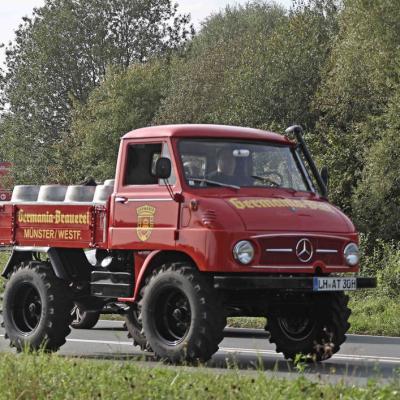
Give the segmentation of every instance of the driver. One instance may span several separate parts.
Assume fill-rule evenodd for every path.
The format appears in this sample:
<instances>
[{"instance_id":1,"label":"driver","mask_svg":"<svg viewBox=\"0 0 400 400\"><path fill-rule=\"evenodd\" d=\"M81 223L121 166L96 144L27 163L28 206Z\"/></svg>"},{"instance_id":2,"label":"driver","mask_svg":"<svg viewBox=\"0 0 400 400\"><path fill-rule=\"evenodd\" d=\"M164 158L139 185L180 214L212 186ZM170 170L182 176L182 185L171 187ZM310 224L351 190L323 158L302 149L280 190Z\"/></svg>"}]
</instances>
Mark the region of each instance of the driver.
<instances>
[{"instance_id":1,"label":"driver","mask_svg":"<svg viewBox=\"0 0 400 400\"><path fill-rule=\"evenodd\" d=\"M219 151L217 161L217 171L214 175L210 177L213 180L223 183L236 185L238 184L237 179L235 175L236 164L236 160L233 154L233 150L226 148Z\"/></svg>"}]
</instances>

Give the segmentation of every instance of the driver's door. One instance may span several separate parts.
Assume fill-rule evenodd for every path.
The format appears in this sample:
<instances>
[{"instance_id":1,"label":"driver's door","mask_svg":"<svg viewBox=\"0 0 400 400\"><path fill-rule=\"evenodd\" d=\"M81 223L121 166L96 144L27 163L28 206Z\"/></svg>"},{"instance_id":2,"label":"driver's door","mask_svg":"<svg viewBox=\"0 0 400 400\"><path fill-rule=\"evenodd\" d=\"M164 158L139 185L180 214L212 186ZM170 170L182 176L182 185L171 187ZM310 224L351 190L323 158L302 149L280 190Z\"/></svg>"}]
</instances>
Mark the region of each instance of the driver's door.
<instances>
[{"instance_id":1,"label":"driver's door","mask_svg":"<svg viewBox=\"0 0 400 400\"><path fill-rule=\"evenodd\" d=\"M164 182L159 182L155 175L155 163L160 156L170 158L169 142L158 140L144 142L132 140L124 144L122 159L123 173L118 175L116 191L112 199L112 218L110 232L111 248L141 250L175 247L175 232L177 227L179 204L173 200ZM173 171L169 180L172 190L176 191L176 180L173 166Z\"/></svg>"}]
</instances>

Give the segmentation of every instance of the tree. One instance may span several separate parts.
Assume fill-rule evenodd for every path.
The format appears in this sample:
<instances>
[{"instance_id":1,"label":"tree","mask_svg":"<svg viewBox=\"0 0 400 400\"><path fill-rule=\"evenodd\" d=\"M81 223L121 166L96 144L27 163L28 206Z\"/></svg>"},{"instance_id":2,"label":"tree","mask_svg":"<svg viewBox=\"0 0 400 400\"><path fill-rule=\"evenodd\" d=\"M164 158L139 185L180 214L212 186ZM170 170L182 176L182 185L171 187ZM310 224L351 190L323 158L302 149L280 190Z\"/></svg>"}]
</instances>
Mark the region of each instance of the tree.
<instances>
[{"instance_id":1,"label":"tree","mask_svg":"<svg viewBox=\"0 0 400 400\"><path fill-rule=\"evenodd\" d=\"M15 170L19 181L34 178L25 171L38 165L38 160L44 163L41 167L42 173L35 174L34 181L41 181L46 175L46 171L53 162L52 147L69 128L72 104L79 102L84 103L92 89L98 86L105 74L108 65L114 65L126 68L133 63L142 63L155 56L166 53L181 46L192 34L188 16L177 14L177 6L172 4L171 0L47 0L43 7L35 9L32 18L25 18L16 33L15 42L7 48L7 73L2 78L3 85L2 104L8 104L10 109L2 142L14 143L19 147L11 151L10 156L18 151L24 163L15 160ZM25 136L25 130L29 127L30 134L29 138Z\"/></svg>"},{"instance_id":2,"label":"tree","mask_svg":"<svg viewBox=\"0 0 400 400\"><path fill-rule=\"evenodd\" d=\"M339 17L339 33L326 68L323 72L323 82L314 101L315 112L319 114L319 122L316 130L320 133L313 137L315 153L319 154L319 161L329 167L332 172L331 189L331 199L348 213L352 213L352 196L362 175L366 157L381 134L376 125L377 118L386 112L388 103L393 94L394 87L399 80L399 50L398 45L400 38L400 3L389 0L346 0Z\"/></svg>"},{"instance_id":3,"label":"tree","mask_svg":"<svg viewBox=\"0 0 400 400\"><path fill-rule=\"evenodd\" d=\"M315 123L316 117L311 109L311 103L322 78L320 73L326 62L337 28L336 20L337 9L333 1L312 1L304 5L299 3L288 16L284 9L266 2L253 2L243 6L229 7L223 12L213 16L207 20L198 36L194 39L190 50L183 59L179 59L173 66L171 86L156 120L158 122L199 122L220 123L282 129L295 122L301 122L307 127L312 127Z\"/></svg>"},{"instance_id":4,"label":"tree","mask_svg":"<svg viewBox=\"0 0 400 400\"><path fill-rule=\"evenodd\" d=\"M227 7L225 11L212 16L206 20L200 33L193 41L189 50L184 57L174 61L172 68L171 84L165 100L156 120L157 123L168 123L172 122L246 124L249 116L252 118L253 112L252 102L248 107L241 109L237 102L239 97L243 97L242 93L251 91L249 84L250 74L258 72L251 69L263 48L263 44L277 27L286 21L285 11L277 6L273 6L263 2L258 2L236 7Z\"/></svg>"},{"instance_id":5,"label":"tree","mask_svg":"<svg viewBox=\"0 0 400 400\"><path fill-rule=\"evenodd\" d=\"M400 123L399 119L400 107L400 86L398 86L388 104L387 110L379 117L370 122L369 127L373 126L378 134L378 138L365 156L365 162L362 175L353 197L353 209L357 224L363 232L368 232L371 239L381 238L385 240L400 239L400 226L399 222L400 208Z\"/></svg>"},{"instance_id":6,"label":"tree","mask_svg":"<svg viewBox=\"0 0 400 400\"><path fill-rule=\"evenodd\" d=\"M159 107L168 83L168 59L159 59L143 64L136 64L123 71L117 68L109 70L104 80L100 86L92 91L85 105L78 105L73 113L71 129L71 134L65 135L62 141L54 147L57 158L50 173L54 178L58 177L63 182L76 182L88 175L93 176L100 180L114 177L120 139L122 135L131 130L150 125L155 113Z\"/></svg>"}]
</instances>

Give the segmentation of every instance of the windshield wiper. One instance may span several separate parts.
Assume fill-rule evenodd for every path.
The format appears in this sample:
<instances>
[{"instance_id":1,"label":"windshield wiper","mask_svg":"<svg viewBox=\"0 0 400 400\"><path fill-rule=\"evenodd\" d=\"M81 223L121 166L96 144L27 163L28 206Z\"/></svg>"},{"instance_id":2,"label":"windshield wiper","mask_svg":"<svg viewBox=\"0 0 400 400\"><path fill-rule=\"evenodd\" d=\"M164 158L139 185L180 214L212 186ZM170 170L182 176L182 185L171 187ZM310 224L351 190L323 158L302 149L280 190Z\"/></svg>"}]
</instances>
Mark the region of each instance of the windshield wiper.
<instances>
[{"instance_id":1,"label":"windshield wiper","mask_svg":"<svg viewBox=\"0 0 400 400\"><path fill-rule=\"evenodd\" d=\"M268 177L264 177L256 175L251 175L252 178L262 181L267 182L275 186L276 187L280 187L281 185L279 183Z\"/></svg>"},{"instance_id":2,"label":"windshield wiper","mask_svg":"<svg viewBox=\"0 0 400 400\"><path fill-rule=\"evenodd\" d=\"M218 185L216 186L226 187L238 190L239 188L240 190L240 186L228 184L207 179L201 178L186 178L189 180L196 182L211 184Z\"/></svg>"}]
</instances>

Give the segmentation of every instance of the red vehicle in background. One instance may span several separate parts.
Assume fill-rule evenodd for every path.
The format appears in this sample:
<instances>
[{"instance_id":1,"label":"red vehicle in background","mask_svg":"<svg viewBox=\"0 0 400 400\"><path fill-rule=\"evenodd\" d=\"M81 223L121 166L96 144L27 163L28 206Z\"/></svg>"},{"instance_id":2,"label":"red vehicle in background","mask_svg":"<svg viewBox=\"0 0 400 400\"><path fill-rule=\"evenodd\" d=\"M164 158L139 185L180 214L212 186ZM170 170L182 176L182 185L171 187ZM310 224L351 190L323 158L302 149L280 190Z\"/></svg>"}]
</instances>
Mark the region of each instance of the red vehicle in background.
<instances>
[{"instance_id":1,"label":"red vehicle in background","mask_svg":"<svg viewBox=\"0 0 400 400\"><path fill-rule=\"evenodd\" d=\"M11 175L12 163L8 162L0 162L0 201L10 201L12 192L11 188L13 187Z\"/></svg>"},{"instance_id":2,"label":"red vehicle in background","mask_svg":"<svg viewBox=\"0 0 400 400\"><path fill-rule=\"evenodd\" d=\"M358 235L351 221L327 200L327 172L319 173L308 151L298 125L289 129L286 134L295 136L296 140L270 132L246 128L204 125L178 125L144 128L128 133L121 140L115 179L98 186L17 186L10 201L0 204L0 244L13 247L13 252L3 272L7 281L3 304L3 316L6 335L11 344L19 350L26 348L56 350L64 343L69 331L73 303L83 311L99 312L107 305L119 306L125 315L127 327L136 344L171 362L207 360L217 351L228 316L267 316L267 329L279 352L292 360L299 352L318 361L331 357L345 340L350 312L345 291L375 287L376 280L354 276L359 270ZM96 249L94 262L89 262L85 250Z\"/></svg>"}]
</instances>

